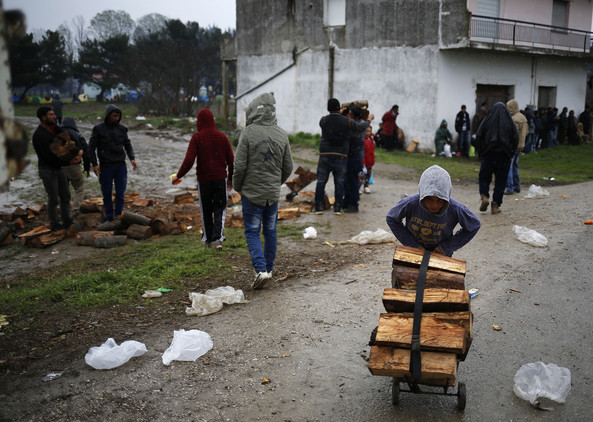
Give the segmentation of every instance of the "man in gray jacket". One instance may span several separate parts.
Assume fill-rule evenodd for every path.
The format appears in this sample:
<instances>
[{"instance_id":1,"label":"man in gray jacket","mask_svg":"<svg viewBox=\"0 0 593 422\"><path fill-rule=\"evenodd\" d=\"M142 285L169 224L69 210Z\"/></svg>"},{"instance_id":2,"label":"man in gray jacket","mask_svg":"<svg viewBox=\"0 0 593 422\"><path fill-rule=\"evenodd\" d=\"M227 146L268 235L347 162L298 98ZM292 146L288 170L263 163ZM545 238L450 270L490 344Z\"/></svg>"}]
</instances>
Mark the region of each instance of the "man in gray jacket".
<instances>
[{"instance_id":1,"label":"man in gray jacket","mask_svg":"<svg viewBox=\"0 0 593 422\"><path fill-rule=\"evenodd\" d=\"M293 165L289 141L286 132L277 126L274 94L266 93L255 98L246 109L247 123L241 134L235 155L233 179L235 190L242 195L242 208L246 240L256 274L252 287L256 289L262 288L265 282L271 278L276 254L277 240L276 229L280 188L292 173ZM260 241L260 233L263 227L264 245Z\"/></svg>"}]
</instances>

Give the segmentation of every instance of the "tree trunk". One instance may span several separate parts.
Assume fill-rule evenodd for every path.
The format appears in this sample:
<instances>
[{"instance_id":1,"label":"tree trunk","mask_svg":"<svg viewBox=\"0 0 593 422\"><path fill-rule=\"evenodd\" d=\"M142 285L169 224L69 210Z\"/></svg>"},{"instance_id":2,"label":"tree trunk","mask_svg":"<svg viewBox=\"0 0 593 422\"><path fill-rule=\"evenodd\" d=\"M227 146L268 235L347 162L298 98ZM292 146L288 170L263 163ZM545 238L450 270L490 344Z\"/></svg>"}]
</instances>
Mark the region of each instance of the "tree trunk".
<instances>
[{"instance_id":1,"label":"tree trunk","mask_svg":"<svg viewBox=\"0 0 593 422\"><path fill-rule=\"evenodd\" d=\"M57 243L65 238L65 230L58 230L60 231L51 232L31 239L27 241L27 245L31 247L40 248L44 248L53 244Z\"/></svg>"},{"instance_id":2,"label":"tree trunk","mask_svg":"<svg viewBox=\"0 0 593 422\"><path fill-rule=\"evenodd\" d=\"M131 224L126 231L126 234L129 238L139 240L145 240L150 238L153 234L150 226L143 225L137 224Z\"/></svg>"},{"instance_id":3,"label":"tree trunk","mask_svg":"<svg viewBox=\"0 0 593 422\"><path fill-rule=\"evenodd\" d=\"M127 211L123 211L121 218L122 223L129 226L130 225L136 224L146 226L150 225L151 221L151 219L145 216L139 214L135 214Z\"/></svg>"},{"instance_id":4,"label":"tree trunk","mask_svg":"<svg viewBox=\"0 0 593 422\"><path fill-rule=\"evenodd\" d=\"M117 235L113 236L104 236L96 237L94 245L96 248L109 248L125 246L127 242L127 236L123 235Z\"/></svg>"}]
</instances>

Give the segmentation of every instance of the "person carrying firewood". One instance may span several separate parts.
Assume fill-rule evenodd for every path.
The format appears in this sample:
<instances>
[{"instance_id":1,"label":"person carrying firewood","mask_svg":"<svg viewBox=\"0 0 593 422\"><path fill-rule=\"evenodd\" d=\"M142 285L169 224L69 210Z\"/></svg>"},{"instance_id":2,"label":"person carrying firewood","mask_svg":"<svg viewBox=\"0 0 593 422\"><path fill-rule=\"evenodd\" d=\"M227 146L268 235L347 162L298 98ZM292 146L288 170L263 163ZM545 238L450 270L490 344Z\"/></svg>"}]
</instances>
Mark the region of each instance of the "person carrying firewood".
<instances>
[{"instance_id":1,"label":"person carrying firewood","mask_svg":"<svg viewBox=\"0 0 593 422\"><path fill-rule=\"evenodd\" d=\"M398 202L387 214L386 219L388 225L398 240L405 246L425 249L448 256L468 243L478 231L481 225L480 221L468 208L451 197L452 184L450 176L446 170L434 164L424 171L419 182L419 193L406 197ZM461 227L457 232L453 232L458 223ZM405 220L405 224L401 221Z\"/></svg>"}]
</instances>

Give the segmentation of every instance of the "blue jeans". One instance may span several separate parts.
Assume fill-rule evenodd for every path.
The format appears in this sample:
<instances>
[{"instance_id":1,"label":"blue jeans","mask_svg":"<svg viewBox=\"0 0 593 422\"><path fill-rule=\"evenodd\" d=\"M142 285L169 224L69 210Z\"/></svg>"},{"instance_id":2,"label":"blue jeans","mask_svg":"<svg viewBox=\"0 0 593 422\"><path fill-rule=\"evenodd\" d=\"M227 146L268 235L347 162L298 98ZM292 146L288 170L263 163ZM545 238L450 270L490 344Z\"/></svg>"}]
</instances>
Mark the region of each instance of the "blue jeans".
<instances>
[{"instance_id":1,"label":"blue jeans","mask_svg":"<svg viewBox=\"0 0 593 422\"><path fill-rule=\"evenodd\" d=\"M276 253L277 243L277 234L276 230L278 210L278 202L264 206L259 206L251 202L244 195L242 198L242 210L244 222L244 231L249 252L251 256L252 264L256 272L273 271ZM262 246L260 235L263 227L264 245Z\"/></svg>"},{"instance_id":2,"label":"blue jeans","mask_svg":"<svg viewBox=\"0 0 593 422\"><path fill-rule=\"evenodd\" d=\"M510 165L507 180L506 186L506 190L512 192L514 191L519 192L520 190L519 169L518 165L519 157L520 153L517 152L513 157Z\"/></svg>"},{"instance_id":3,"label":"blue jeans","mask_svg":"<svg viewBox=\"0 0 593 422\"><path fill-rule=\"evenodd\" d=\"M468 131L461 131L463 132L459 132L459 146L458 144L459 152L465 157L469 157L470 143L470 132Z\"/></svg>"},{"instance_id":4,"label":"blue jeans","mask_svg":"<svg viewBox=\"0 0 593 422\"><path fill-rule=\"evenodd\" d=\"M492 176L494 173L495 179L494 189L492 197L493 201L499 205L501 205L503 200L504 190L506 186L507 178L510 164L510 160L504 151L489 151L482 157L481 166L479 173L479 193L489 198L489 187L492 180Z\"/></svg>"},{"instance_id":5,"label":"blue jeans","mask_svg":"<svg viewBox=\"0 0 593 422\"><path fill-rule=\"evenodd\" d=\"M315 195L315 210L323 210L324 208L325 187L331 173L333 174L334 182L334 194L335 198L334 207L334 211L341 211L341 205L344 194L344 181L346 173L346 168L347 162L346 157L330 156L320 156L319 158L317 170L317 181Z\"/></svg>"},{"instance_id":6,"label":"blue jeans","mask_svg":"<svg viewBox=\"0 0 593 422\"><path fill-rule=\"evenodd\" d=\"M360 175L362 171L362 159L360 156L354 157L349 156L347 160L347 166L346 177L344 187L344 193L345 191L344 200L342 206L344 209L358 210L359 201Z\"/></svg>"},{"instance_id":7,"label":"blue jeans","mask_svg":"<svg viewBox=\"0 0 593 422\"><path fill-rule=\"evenodd\" d=\"M118 217L122 215L124 204L124 197L127 185L127 169L125 163L124 165L105 167L101 166L99 178L102 193L105 216L106 220L113 220L114 216ZM113 206L112 193L113 185L115 185L115 213Z\"/></svg>"}]
</instances>

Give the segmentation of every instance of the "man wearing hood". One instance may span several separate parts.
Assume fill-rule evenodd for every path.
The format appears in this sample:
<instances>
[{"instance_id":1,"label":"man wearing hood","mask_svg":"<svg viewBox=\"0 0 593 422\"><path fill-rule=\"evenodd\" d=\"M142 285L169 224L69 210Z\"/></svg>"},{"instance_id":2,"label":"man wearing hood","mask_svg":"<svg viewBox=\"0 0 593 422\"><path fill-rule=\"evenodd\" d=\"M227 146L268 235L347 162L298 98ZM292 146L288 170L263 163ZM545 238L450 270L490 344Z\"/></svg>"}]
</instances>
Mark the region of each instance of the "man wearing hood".
<instances>
[{"instance_id":1,"label":"man wearing hood","mask_svg":"<svg viewBox=\"0 0 593 422\"><path fill-rule=\"evenodd\" d=\"M197 131L193 135L188 146L184 161L172 180L173 185L190 170L195 162L199 193L200 209L203 226L203 235L202 240L209 249L213 244L217 250L222 250L222 243L225 239L223 234L228 194L228 189L232 189L231 177L233 172L233 165L234 155L229 141L226 135L216 129L214 117L211 111L207 109L202 109L198 112L196 125Z\"/></svg>"},{"instance_id":2,"label":"man wearing hood","mask_svg":"<svg viewBox=\"0 0 593 422\"><path fill-rule=\"evenodd\" d=\"M80 206L84 199L84 178L80 166L80 162L62 167L68 181L72 186L74 190L74 194L72 198L72 203L73 215L76 215L79 211ZM89 177L90 167L90 163L88 157L88 146L86 140L80 133L75 121L72 117L67 117L63 119L62 128L68 131L71 138L79 149L79 159L83 159L84 171Z\"/></svg>"},{"instance_id":3,"label":"man wearing hood","mask_svg":"<svg viewBox=\"0 0 593 422\"><path fill-rule=\"evenodd\" d=\"M489 204L489 187L494 173L495 180L491 210L492 214L499 214L502 202L511 160L516 151L519 140L518 130L505 104L498 102L487 113L476 133L475 144L476 151L481 161L481 166L479 174L479 190L481 198L480 211L486 211Z\"/></svg>"},{"instance_id":4,"label":"man wearing hood","mask_svg":"<svg viewBox=\"0 0 593 422\"><path fill-rule=\"evenodd\" d=\"M254 99L246 109L247 123L241 134L235 156L233 178L234 187L242 196L242 208L246 240L256 274L252 287L257 290L272 277L277 245L276 229L280 188L292 173L293 165L289 141L286 132L277 125L275 101L273 94L264 93ZM259 237L263 227L264 247Z\"/></svg>"},{"instance_id":5,"label":"man wearing hood","mask_svg":"<svg viewBox=\"0 0 593 422\"><path fill-rule=\"evenodd\" d=\"M122 112L117 106L111 104L107 106L104 121L94 126L89 143L89 155L93 168L94 173L99 177L103 199L105 218L103 222L111 221L115 218L120 217L123 211L125 190L127 186L127 179L126 154L130 161L135 172L138 168L135 158L134 151L125 126L120 124ZM113 185L115 185L115 210L112 199Z\"/></svg>"},{"instance_id":6,"label":"man wearing hood","mask_svg":"<svg viewBox=\"0 0 593 422\"><path fill-rule=\"evenodd\" d=\"M449 256L469 242L475 236L481 225L480 221L468 208L451 197L452 184L450 176L447 171L437 165L433 165L424 171L419 182L419 193L407 197L398 202L388 213L386 219L388 225L398 240L405 246L426 249ZM458 223L461 227L457 232L453 233ZM401 221L405 220L405 224Z\"/></svg>"},{"instance_id":7,"label":"man wearing hood","mask_svg":"<svg viewBox=\"0 0 593 422\"><path fill-rule=\"evenodd\" d=\"M435 134L435 140L434 138L436 155L439 156L446 156L444 149L445 145L449 145L452 152L453 150L454 141L452 135L448 129L448 125L447 120L443 119L440 125ZM449 157L451 156L449 153Z\"/></svg>"},{"instance_id":8,"label":"man wearing hood","mask_svg":"<svg viewBox=\"0 0 593 422\"><path fill-rule=\"evenodd\" d=\"M517 128L519 137L517 148L512 158L507 178L506 188L504 194L510 195L514 193L519 193L521 189L520 184L518 163L520 154L525 146L525 140L529 130L527 119L520 111L518 103L515 99L511 99L506 104L512 116L512 119Z\"/></svg>"}]
</instances>

